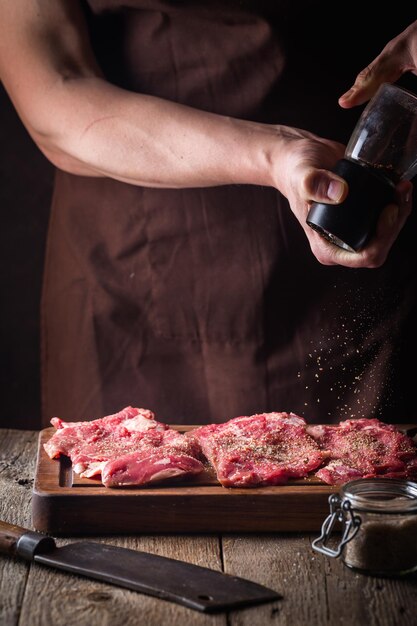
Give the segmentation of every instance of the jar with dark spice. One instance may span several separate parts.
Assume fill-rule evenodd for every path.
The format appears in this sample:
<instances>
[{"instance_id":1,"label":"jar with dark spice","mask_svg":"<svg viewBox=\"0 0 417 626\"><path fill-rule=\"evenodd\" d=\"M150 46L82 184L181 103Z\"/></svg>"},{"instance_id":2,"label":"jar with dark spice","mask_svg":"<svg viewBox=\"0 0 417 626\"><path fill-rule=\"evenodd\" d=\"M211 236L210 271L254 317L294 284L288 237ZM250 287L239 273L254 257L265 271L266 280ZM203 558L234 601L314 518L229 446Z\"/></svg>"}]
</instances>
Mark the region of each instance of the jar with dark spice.
<instances>
[{"instance_id":1,"label":"jar with dark spice","mask_svg":"<svg viewBox=\"0 0 417 626\"><path fill-rule=\"evenodd\" d=\"M329 499L330 513L322 525L321 535L312 542L313 549L331 557L341 557L346 566L364 573L383 576L397 576L417 571L417 483L405 480L391 479L359 479L347 483L341 487L338 494L331 495ZM331 547L327 544L333 532L341 524L342 536L336 547Z\"/></svg>"}]
</instances>

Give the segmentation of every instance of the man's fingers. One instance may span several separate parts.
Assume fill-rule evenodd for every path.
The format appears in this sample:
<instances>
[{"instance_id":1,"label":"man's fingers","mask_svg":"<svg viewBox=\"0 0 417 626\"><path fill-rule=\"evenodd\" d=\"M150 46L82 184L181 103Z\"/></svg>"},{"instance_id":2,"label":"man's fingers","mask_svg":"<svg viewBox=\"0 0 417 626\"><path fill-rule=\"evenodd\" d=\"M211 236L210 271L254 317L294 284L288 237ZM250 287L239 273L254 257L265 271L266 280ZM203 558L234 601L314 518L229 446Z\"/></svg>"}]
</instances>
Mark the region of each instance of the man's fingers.
<instances>
[{"instance_id":1,"label":"man's fingers","mask_svg":"<svg viewBox=\"0 0 417 626\"><path fill-rule=\"evenodd\" d=\"M412 191L413 185L408 181L401 181L396 189L396 202L385 207L380 216L378 221L376 235L371 241L366 249L366 253L371 262L370 267L377 267L382 265L386 258L390 249L398 236L412 210Z\"/></svg>"},{"instance_id":2,"label":"man's fingers","mask_svg":"<svg viewBox=\"0 0 417 626\"><path fill-rule=\"evenodd\" d=\"M340 97L338 101L339 105L343 108L349 108L363 104L371 99L371 98L375 92L374 85L358 84L355 83L347 92Z\"/></svg>"},{"instance_id":3,"label":"man's fingers","mask_svg":"<svg viewBox=\"0 0 417 626\"><path fill-rule=\"evenodd\" d=\"M352 268L376 268L381 266L385 261L391 248L412 210L412 193L413 185L408 181L402 181L397 185L395 202L384 208L378 222L376 234L365 248L357 253L348 252L324 240L318 233L306 231L312 251L319 262L325 265L340 265Z\"/></svg>"},{"instance_id":4,"label":"man's fingers","mask_svg":"<svg viewBox=\"0 0 417 626\"><path fill-rule=\"evenodd\" d=\"M334 204L342 202L345 198L348 192L348 184L344 179L326 170L311 168L306 175L303 182L303 194L306 201L324 202Z\"/></svg>"},{"instance_id":5,"label":"man's fingers","mask_svg":"<svg viewBox=\"0 0 417 626\"><path fill-rule=\"evenodd\" d=\"M339 99L339 105L343 108L349 108L363 104L372 98L381 84L385 82L393 83L399 79L404 71L403 65L394 56L381 55L366 68L359 73L353 86L344 94Z\"/></svg>"}]
</instances>

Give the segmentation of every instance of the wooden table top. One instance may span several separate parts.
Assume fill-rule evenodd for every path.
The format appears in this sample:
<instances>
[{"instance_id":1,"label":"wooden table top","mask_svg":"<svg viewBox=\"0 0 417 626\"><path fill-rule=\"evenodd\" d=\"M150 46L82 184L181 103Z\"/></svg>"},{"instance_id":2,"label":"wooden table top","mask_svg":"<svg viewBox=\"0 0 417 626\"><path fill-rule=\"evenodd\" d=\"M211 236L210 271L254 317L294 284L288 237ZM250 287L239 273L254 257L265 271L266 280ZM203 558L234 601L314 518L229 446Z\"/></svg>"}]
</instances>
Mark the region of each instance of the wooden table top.
<instances>
[{"instance_id":1,"label":"wooden table top","mask_svg":"<svg viewBox=\"0 0 417 626\"><path fill-rule=\"evenodd\" d=\"M171 626L305 626L339 625L348 626L415 626L417 622L417 575L399 579L370 577L351 571L339 560L327 558L311 550L311 540L317 535L305 533L277 533L271 534L150 535L94 537L96 541L142 550L206 566L261 583L281 593L283 600L226 614L205 615L177 605L113 586L0 555L0 626L39 626L160 626L165 623ZM35 466L38 431L0 430L0 519L31 529L31 497ZM74 539L69 537L56 540L59 546Z\"/></svg>"}]
</instances>

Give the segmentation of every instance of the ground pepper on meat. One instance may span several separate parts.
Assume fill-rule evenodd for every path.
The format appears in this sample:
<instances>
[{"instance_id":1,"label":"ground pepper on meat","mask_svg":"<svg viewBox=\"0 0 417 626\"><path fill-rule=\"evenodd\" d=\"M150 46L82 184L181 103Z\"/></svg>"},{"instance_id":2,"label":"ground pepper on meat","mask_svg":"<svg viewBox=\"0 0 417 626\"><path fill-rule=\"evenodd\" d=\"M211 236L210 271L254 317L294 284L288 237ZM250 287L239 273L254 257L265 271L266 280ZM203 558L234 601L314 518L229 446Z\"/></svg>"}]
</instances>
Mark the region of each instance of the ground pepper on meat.
<instances>
[{"instance_id":1,"label":"ground pepper on meat","mask_svg":"<svg viewBox=\"0 0 417 626\"><path fill-rule=\"evenodd\" d=\"M316 443L306 432L306 423L304 419L294 414L284 413L268 413L234 418L223 424L203 426L190 433L200 444L203 452L215 468L219 482L228 487L251 487L259 485L274 485L286 483L289 478L299 478L306 477L308 473L322 464L324 458Z\"/></svg>"}]
</instances>

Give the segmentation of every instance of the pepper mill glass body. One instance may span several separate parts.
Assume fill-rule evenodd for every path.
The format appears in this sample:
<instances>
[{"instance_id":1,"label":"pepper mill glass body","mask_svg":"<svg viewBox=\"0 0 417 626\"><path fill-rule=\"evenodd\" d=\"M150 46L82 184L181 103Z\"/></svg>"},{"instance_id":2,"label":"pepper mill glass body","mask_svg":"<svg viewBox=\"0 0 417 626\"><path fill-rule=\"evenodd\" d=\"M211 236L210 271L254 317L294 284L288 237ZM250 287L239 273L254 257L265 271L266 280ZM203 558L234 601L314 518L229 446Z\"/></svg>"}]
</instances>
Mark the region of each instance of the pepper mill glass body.
<instances>
[{"instance_id":1,"label":"pepper mill glass body","mask_svg":"<svg viewBox=\"0 0 417 626\"><path fill-rule=\"evenodd\" d=\"M329 241L352 252L356 252L362 249L374 234L379 216L384 207L394 201L395 185L402 179L411 179L417 172L417 95L395 85L384 83L365 108L351 136L343 159L338 161L333 171L347 181L349 189L346 199L341 204L312 203L306 222Z\"/></svg>"}]
</instances>

